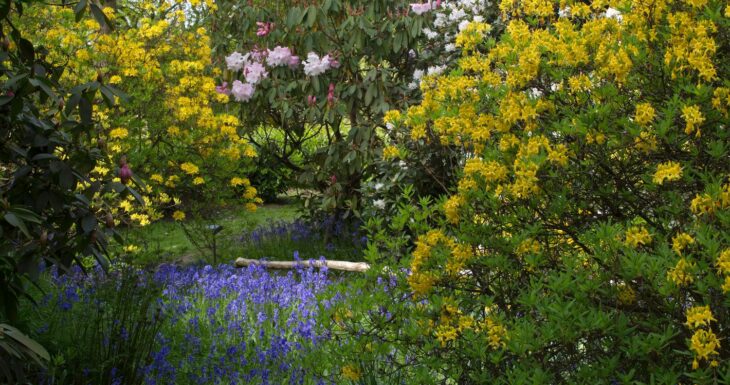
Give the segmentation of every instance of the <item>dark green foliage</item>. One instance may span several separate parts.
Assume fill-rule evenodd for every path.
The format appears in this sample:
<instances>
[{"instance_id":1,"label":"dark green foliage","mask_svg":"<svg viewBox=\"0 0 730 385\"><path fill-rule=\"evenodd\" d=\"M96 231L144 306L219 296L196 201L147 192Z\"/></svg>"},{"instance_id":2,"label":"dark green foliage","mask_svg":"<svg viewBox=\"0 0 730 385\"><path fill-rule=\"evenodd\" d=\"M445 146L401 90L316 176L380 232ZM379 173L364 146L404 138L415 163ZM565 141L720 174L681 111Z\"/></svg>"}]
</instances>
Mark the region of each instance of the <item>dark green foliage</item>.
<instances>
[{"instance_id":1,"label":"dark green foliage","mask_svg":"<svg viewBox=\"0 0 730 385\"><path fill-rule=\"evenodd\" d=\"M0 86L0 310L1 318L15 319L18 297L25 295L25 279L35 280L41 260L65 269L84 255L93 256L103 265L107 264L105 249L114 230L105 227L107 209L94 201L97 196L109 193L131 193L138 196L131 188L120 183L89 179L90 171L99 165L115 168L94 137L97 127L92 114L92 105L104 101L111 105L113 96L125 98L121 92L97 80L79 85L70 90L64 89L57 82L65 68L53 66L45 61L45 49L23 38L20 31L10 22L10 15L22 17L22 2L6 3L0 19L0 63L0 79L5 79Z\"/></svg>"}]
</instances>

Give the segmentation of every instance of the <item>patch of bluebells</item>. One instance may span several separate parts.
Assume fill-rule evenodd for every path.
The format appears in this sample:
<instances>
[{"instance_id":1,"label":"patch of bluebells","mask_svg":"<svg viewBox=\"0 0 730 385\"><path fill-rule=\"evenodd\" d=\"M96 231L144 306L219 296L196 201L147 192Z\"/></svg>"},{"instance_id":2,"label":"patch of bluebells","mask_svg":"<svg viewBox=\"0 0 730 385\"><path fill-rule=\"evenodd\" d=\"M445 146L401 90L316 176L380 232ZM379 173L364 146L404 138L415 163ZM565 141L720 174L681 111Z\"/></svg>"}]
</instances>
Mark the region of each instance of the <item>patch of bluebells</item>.
<instances>
[{"instance_id":1,"label":"patch of bluebells","mask_svg":"<svg viewBox=\"0 0 730 385\"><path fill-rule=\"evenodd\" d=\"M282 249L289 249L296 248L309 257L320 257L322 254L311 254L325 252L334 259L341 259L360 255L367 245L368 240L358 223L352 224L332 216L319 221L298 220L291 222L273 222L256 228L240 236L239 240L255 255L243 255L249 258L253 257L266 258L279 257Z\"/></svg>"},{"instance_id":2,"label":"patch of bluebells","mask_svg":"<svg viewBox=\"0 0 730 385\"><path fill-rule=\"evenodd\" d=\"M237 269L231 266L189 266L163 265L153 272L139 271L139 274L152 274L152 282L161 287L161 296L157 301L161 311L163 324L157 333L151 355L143 359L142 377L146 384L318 384L329 383L303 367L299 359L329 336L328 331L318 327L317 318L320 307L317 296L331 284L326 269L302 268L283 273L269 271L259 266ZM92 269L86 276L77 268L67 274L60 275L55 269L50 275L55 289L44 302L49 306L58 306L57 311L67 312L74 306L84 306L106 300L96 295L95 285L115 283L98 268ZM325 309L336 304L332 299L321 304ZM123 378L113 376L113 383L125 383ZM305 228L297 227L297 234L306 235ZM132 330L124 330L123 334L128 335Z\"/></svg>"}]
</instances>

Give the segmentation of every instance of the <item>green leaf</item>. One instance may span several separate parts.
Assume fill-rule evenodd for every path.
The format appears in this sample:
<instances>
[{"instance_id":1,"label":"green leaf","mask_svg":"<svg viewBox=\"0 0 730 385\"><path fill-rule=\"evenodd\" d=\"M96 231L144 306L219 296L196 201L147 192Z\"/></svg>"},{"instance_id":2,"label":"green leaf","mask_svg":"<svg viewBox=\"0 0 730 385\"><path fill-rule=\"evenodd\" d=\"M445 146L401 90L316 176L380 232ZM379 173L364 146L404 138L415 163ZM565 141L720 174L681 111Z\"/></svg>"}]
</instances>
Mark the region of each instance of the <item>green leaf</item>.
<instances>
[{"instance_id":1,"label":"green leaf","mask_svg":"<svg viewBox=\"0 0 730 385\"><path fill-rule=\"evenodd\" d=\"M42 220L38 214L30 210L24 208L18 207L14 207L8 210L19 218L25 221L41 224Z\"/></svg>"},{"instance_id":2,"label":"green leaf","mask_svg":"<svg viewBox=\"0 0 730 385\"><path fill-rule=\"evenodd\" d=\"M131 187L127 186L127 189L142 206L145 206L145 203L143 199L139 193L134 189Z\"/></svg>"},{"instance_id":3,"label":"green leaf","mask_svg":"<svg viewBox=\"0 0 730 385\"><path fill-rule=\"evenodd\" d=\"M12 226L18 228L22 232L29 238L31 237L29 232L24 222L15 214L11 212L9 212L5 214L4 219Z\"/></svg>"},{"instance_id":4,"label":"green leaf","mask_svg":"<svg viewBox=\"0 0 730 385\"><path fill-rule=\"evenodd\" d=\"M306 26L311 28L316 22L317 14L317 8L314 6L309 6L307 10L307 19Z\"/></svg>"},{"instance_id":5,"label":"green leaf","mask_svg":"<svg viewBox=\"0 0 730 385\"><path fill-rule=\"evenodd\" d=\"M16 43L17 43L21 56L25 62L30 63L34 62L35 56L35 51L32 43L24 38L20 38Z\"/></svg>"},{"instance_id":6,"label":"green leaf","mask_svg":"<svg viewBox=\"0 0 730 385\"><path fill-rule=\"evenodd\" d=\"M90 6L92 14L94 18L100 25L112 30L114 29L112 24L110 20L96 4L92 3L91 2Z\"/></svg>"},{"instance_id":7,"label":"green leaf","mask_svg":"<svg viewBox=\"0 0 730 385\"><path fill-rule=\"evenodd\" d=\"M54 99L56 99L56 95L47 83L48 82L44 79L33 78L29 79L30 84L41 89L45 94Z\"/></svg>"},{"instance_id":8,"label":"green leaf","mask_svg":"<svg viewBox=\"0 0 730 385\"><path fill-rule=\"evenodd\" d=\"M82 97L79 101L79 112L81 119L82 124L89 126L92 124L92 105L90 101L86 97Z\"/></svg>"},{"instance_id":9,"label":"green leaf","mask_svg":"<svg viewBox=\"0 0 730 385\"><path fill-rule=\"evenodd\" d=\"M87 0L80 0L74 8L75 21L78 22L83 18L87 5Z\"/></svg>"},{"instance_id":10,"label":"green leaf","mask_svg":"<svg viewBox=\"0 0 730 385\"><path fill-rule=\"evenodd\" d=\"M5 324L0 324L0 331L2 331L2 334L7 336L13 339L19 343L24 347L28 349L33 353L46 361L50 360L49 354L45 348L32 339L28 337L21 332L17 329L9 325Z\"/></svg>"},{"instance_id":11,"label":"green leaf","mask_svg":"<svg viewBox=\"0 0 730 385\"><path fill-rule=\"evenodd\" d=\"M65 114L67 115L71 114L73 110L79 103L81 99L81 93L79 92L75 92L77 93L72 93L70 97L68 99L65 106Z\"/></svg>"},{"instance_id":12,"label":"green leaf","mask_svg":"<svg viewBox=\"0 0 730 385\"><path fill-rule=\"evenodd\" d=\"M288 28L292 29L301 24L303 19L307 12L308 11L302 11L302 9L298 7L294 7L289 10L287 20L287 24Z\"/></svg>"},{"instance_id":13,"label":"green leaf","mask_svg":"<svg viewBox=\"0 0 730 385\"><path fill-rule=\"evenodd\" d=\"M106 86L105 85L101 85L100 90L102 94L102 96L108 108L109 107L113 107L115 104L114 99L115 101L114 93Z\"/></svg>"},{"instance_id":14,"label":"green leaf","mask_svg":"<svg viewBox=\"0 0 730 385\"><path fill-rule=\"evenodd\" d=\"M92 214L87 214L87 215L83 217L81 222L81 226L85 233L89 233L96 229L97 224L97 220L95 216Z\"/></svg>"},{"instance_id":15,"label":"green leaf","mask_svg":"<svg viewBox=\"0 0 730 385\"><path fill-rule=\"evenodd\" d=\"M52 160L54 160L59 159L53 154L43 153L35 155L31 159L31 161Z\"/></svg>"}]
</instances>

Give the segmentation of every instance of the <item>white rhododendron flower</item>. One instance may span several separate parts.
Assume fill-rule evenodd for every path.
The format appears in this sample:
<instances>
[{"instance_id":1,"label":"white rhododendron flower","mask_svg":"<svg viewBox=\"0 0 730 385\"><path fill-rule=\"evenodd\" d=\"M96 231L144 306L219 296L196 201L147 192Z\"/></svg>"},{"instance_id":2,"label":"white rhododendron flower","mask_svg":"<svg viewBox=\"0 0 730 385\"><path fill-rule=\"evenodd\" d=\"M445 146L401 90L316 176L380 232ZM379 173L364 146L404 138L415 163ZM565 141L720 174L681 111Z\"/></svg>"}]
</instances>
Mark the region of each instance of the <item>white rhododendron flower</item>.
<instances>
[{"instance_id":1,"label":"white rhododendron flower","mask_svg":"<svg viewBox=\"0 0 730 385\"><path fill-rule=\"evenodd\" d=\"M303 62L304 67L304 71L307 76L317 76L327 71L330 67L330 59L329 55L325 55L322 59L317 54L313 52L309 52L307 55L307 59Z\"/></svg>"},{"instance_id":2,"label":"white rhododendron flower","mask_svg":"<svg viewBox=\"0 0 730 385\"><path fill-rule=\"evenodd\" d=\"M411 3L410 5L411 9L415 14L420 15L427 12L431 10L432 8L431 4L428 2L424 3Z\"/></svg>"},{"instance_id":3,"label":"white rhododendron flower","mask_svg":"<svg viewBox=\"0 0 730 385\"><path fill-rule=\"evenodd\" d=\"M266 60L267 64L272 67L290 65L292 54L290 48L286 47L276 46L273 50L269 50Z\"/></svg>"},{"instance_id":4,"label":"white rhododendron flower","mask_svg":"<svg viewBox=\"0 0 730 385\"><path fill-rule=\"evenodd\" d=\"M261 63L255 62L247 65L244 70L244 75L248 83L252 84L256 84L268 76L265 67Z\"/></svg>"},{"instance_id":5,"label":"white rhododendron flower","mask_svg":"<svg viewBox=\"0 0 730 385\"><path fill-rule=\"evenodd\" d=\"M242 69L248 60L250 54L243 55L238 52L234 52L225 58L226 63L229 70L237 71Z\"/></svg>"},{"instance_id":6,"label":"white rhododendron flower","mask_svg":"<svg viewBox=\"0 0 730 385\"><path fill-rule=\"evenodd\" d=\"M234 80L232 86L231 93L236 101L240 101L245 102L249 101L252 97L255 91L255 87L251 84L242 82L238 80Z\"/></svg>"}]
</instances>

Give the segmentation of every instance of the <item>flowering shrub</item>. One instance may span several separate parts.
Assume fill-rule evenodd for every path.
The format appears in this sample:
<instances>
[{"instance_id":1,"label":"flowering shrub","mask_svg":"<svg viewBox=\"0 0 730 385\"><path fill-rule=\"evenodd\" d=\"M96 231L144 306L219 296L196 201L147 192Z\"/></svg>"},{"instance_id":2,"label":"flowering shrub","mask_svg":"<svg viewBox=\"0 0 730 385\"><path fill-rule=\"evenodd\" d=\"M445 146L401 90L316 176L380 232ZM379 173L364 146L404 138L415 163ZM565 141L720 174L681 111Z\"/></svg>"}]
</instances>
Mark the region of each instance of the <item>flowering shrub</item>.
<instances>
[{"instance_id":1,"label":"flowering shrub","mask_svg":"<svg viewBox=\"0 0 730 385\"><path fill-rule=\"evenodd\" d=\"M66 69L60 80L63 84L91 78L129 92L129 102L120 108L98 108L95 117L100 126L99 141L116 162L124 158L128 169L147 183L143 196L148 205L143 209L133 208L122 202L113 213L116 220L142 225L187 206L193 199L204 195L208 202L231 200L254 207L258 202L254 188L248 184L244 190L231 183L235 179L246 181L245 174L255 153L254 147L238 134L239 121L235 116L219 112L216 106L227 102L228 97L216 91L211 62L210 38L201 21L217 8L211 1L180 2L160 0L140 2L119 2L115 8L108 7L101 9L113 30L104 27L93 18L82 13L85 8L53 7L38 5L28 8L23 22L34 26L34 38L48 46L48 60L54 63L66 63ZM94 174L103 176L113 172L111 168L97 168Z\"/></svg>"},{"instance_id":2,"label":"flowering shrub","mask_svg":"<svg viewBox=\"0 0 730 385\"><path fill-rule=\"evenodd\" d=\"M300 181L322 193L321 198L308 207L342 215L362 208L358 190L381 143L382 114L389 109L405 106L417 93L405 86L414 69L415 59L410 53L423 40L422 29L424 18L410 13L410 5L403 1L370 1L344 2L338 0L312 3L294 0L274 3L223 4L215 19L220 32L214 36L221 63L225 62L226 71L223 76L226 88L220 88L239 104L241 121L253 132L262 130L282 132L282 135L249 136L249 140L274 153L286 165L303 174ZM326 137L325 145L317 146L317 152L301 167L288 160L310 141Z\"/></svg>"},{"instance_id":3,"label":"flowering shrub","mask_svg":"<svg viewBox=\"0 0 730 385\"><path fill-rule=\"evenodd\" d=\"M354 362L362 367L395 348L394 364L372 369L391 374L402 367L421 383L705 383L726 382L730 359L727 322L730 316L727 223L728 187L727 149L730 9L725 1L504 1L499 3L506 30L497 41L488 39L489 24L472 23L457 36L454 44L462 50L456 71L422 81L423 101L402 114L396 121L409 127L412 138L462 146L465 160L458 184L441 207L442 220L419 233L401 289L413 297L409 305L389 304L392 321L380 323L379 344L368 357L343 354L342 365ZM372 302L353 317L353 330L374 322ZM365 339L358 339L351 349L365 351Z\"/></svg>"}]
</instances>

